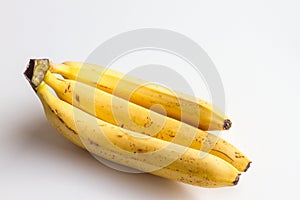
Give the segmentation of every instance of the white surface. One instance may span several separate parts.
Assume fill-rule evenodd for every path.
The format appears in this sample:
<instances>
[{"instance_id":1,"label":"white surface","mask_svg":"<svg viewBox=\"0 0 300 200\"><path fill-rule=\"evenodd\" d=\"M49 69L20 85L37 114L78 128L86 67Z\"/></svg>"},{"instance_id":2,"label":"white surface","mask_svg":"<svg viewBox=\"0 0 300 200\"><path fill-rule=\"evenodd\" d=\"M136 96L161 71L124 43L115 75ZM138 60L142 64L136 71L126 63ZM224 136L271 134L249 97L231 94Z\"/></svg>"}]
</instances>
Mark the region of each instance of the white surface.
<instances>
[{"instance_id":1,"label":"white surface","mask_svg":"<svg viewBox=\"0 0 300 200\"><path fill-rule=\"evenodd\" d=\"M298 195L297 181L300 177L299 132L300 50L300 5L299 1L192 1L83 1L79 3L72 1L8 1L0 6L0 21L1 26L0 51L2 68L1 84L0 157L0 199L55 199L184 199L228 199L232 200L249 199L281 199ZM253 165L247 173L243 174L237 187L217 189L204 189L183 184L144 174L125 174L103 166L87 153L71 144L58 134L46 121L39 101L22 75L29 58L38 57L48 57L57 63L67 60L83 60L102 42L117 34L142 27L152 27L169 29L182 33L197 42L205 49L216 65L222 78L225 89L228 114L234 122L232 129L223 136L237 146L253 159Z\"/></svg>"}]
</instances>

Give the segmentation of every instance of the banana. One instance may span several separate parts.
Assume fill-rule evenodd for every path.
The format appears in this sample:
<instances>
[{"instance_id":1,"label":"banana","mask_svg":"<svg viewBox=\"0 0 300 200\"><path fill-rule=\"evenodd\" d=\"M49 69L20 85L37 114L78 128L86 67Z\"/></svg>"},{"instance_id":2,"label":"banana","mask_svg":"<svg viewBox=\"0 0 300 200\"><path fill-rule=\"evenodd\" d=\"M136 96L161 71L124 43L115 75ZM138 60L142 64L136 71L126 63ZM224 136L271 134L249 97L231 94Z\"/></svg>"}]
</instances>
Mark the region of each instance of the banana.
<instances>
[{"instance_id":1,"label":"banana","mask_svg":"<svg viewBox=\"0 0 300 200\"><path fill-rule=\"evenodd\" d=\"M43 81L43 75L47 70L43 64L34 69L30 64L26 71L25 75L36 92L43 105L47 119L59 132L75 144L87 150L92 153L114 162L162 177L202 187L217 187L232 186L237 184L240 176L240 172L227 162L211 154L207 154L205 157L199 158L200 151L138 133L121 128L99 119L89 114L54 96L50 91L47 85Z\"/></svg>"},{"instance_id":2,"label":"banana","mask_svg":"<svg viewBox=\"0 0 300 200\"><path fill-rule=\"evenodd\" d=\"M204 130L228 130L231 126L231 121L220 109L205 101L179 92L171 90L165 87L142 80L113 70L95 65L79 62L65 62L61 64L56 64L51 61L50 66L51 72L60 74L66 78L79 81L98 88L102 90L149 109L155 105L160 105L165 109L157 109L155 111L161 114L166 114L170 117Z\"/></svg>"},{"instance_id":3,"label":"banana","mask_svg":"<svg viewBox=\"0 0 300 200\"><path fill-rule=\"evenodd\" d=\"M216 136L174 119L162 115L135 104L127 101L121 98L116 97L111 94L85 84L72 80L60 79L48 71L43 79L55 92L59 98L88 113L102 120L115 125L120 126L123 128L155 137L166 141L175 143L184 146L190 147L194 149L204 151L221 158L232 165L241 172L246 171L250 164L250 160L245 155L232 145L226 141Z\"/></svg>"}]
</instances>

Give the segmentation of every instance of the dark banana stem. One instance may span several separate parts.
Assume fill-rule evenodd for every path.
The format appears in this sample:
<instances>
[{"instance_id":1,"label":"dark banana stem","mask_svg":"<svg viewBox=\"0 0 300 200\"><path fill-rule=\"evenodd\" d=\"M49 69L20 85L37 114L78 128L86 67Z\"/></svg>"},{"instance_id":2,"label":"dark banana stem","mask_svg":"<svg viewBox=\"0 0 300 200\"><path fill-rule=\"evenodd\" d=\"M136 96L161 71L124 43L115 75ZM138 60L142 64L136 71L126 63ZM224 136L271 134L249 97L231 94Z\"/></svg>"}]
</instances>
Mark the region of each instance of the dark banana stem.
<instances>
[{"instance_id":1,"label":"dark banana stem","mask_svg":"<svg viewBox=\"0 0 300 200\"><path fill-rule=\"evenodd\" d=\"M29 82L34 90L36 91L36 87L40 85L40 84L44 79L45 75L49 68L49 60L47 59L30 59L29 64L28 62L27 68L24 73L24 74L26 78Z\"/></svg>"}]
</instances>

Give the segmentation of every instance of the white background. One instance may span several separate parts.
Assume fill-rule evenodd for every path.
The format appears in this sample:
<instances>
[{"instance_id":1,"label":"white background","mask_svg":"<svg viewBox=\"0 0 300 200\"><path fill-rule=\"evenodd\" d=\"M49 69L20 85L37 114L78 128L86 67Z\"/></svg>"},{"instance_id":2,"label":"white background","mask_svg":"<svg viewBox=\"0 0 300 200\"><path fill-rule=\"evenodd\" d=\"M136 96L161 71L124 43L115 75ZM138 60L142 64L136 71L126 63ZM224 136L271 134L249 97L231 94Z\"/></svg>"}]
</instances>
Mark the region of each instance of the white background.
<instances>
[{"instance_id":1,"label":"white background","mask_svg":"<svg viewBox=\"0 0 300 200\"><path fill-rule=\"evenodd\" d=\"M1 86L0 155L0 199L121 199L230 199L280 199L298 196L298 181L300 177L299 134L300 48L300 4L298 0L272 1L240 1L236 0L218 1L177 1L173 0L157 1L84 1L80 3L73 1L13 1L0 2L0 24ZM184 184L145 174L127 174L105 167L86 152L71 144L54 130L45 119L41 104L22 74L29 59L39 57L47 57L56 62L71 60L83 61L100 44L113 36L123 32L144 27L169 29L184 34L202 46L215 63L223 82L226 96L226 111L233 121L233 128L222 136L237 146L253 160L253 164L247 173L243 174L239 183L236 187L218 189L205 189Z\"/></svg>"}]
</instances>

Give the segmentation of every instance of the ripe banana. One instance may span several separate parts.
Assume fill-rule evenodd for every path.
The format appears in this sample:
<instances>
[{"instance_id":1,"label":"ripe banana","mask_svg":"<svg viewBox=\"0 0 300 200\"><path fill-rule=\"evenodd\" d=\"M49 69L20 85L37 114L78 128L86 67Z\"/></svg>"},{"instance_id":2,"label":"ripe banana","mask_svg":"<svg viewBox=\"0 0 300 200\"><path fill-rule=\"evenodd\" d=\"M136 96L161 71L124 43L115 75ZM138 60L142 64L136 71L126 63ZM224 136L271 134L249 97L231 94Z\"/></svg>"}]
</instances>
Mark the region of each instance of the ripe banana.
<instances>
[{"instance_id":1,"label":"ripe banana","mask_svg":"<svg viewBox=\"0 0 300 200\"><path fill-rule=\"evenodd\" d=\"M112 161L143 171L156 175L194 185L205 187L216 187L231 186L237 184L239 177L239 171L230 164L214 155L210 154L202 158L199 158L200 151L162 140L131 131L116 126L99 119L89 114L54 96L43 81L47 69L41 60L39 67L35 68L30 65L26 71L25 75L36 92L43 105L48 120L58 131L75 144L86 149L92 153Z\"/></svg>"},{"instance_id":2,"label":"ripe banana","mask_svg":"<svg viewBox=\"0 0 300 200\"><path fill-rule=\"evenodd\" d=\"M165 87L155 84L127 75L125 75L116 71L95 65L79 62L65 62L61 64L55 64L51 62L50 67L51 72L60 74L66 78L79 81L102 90L149 109L156 104L163 106L164 110L160 109L154 110L161 114L167 114L167 116L204 130L226 130L230 128L232 123L224 113L220 109L205 101L179 92L171 90Z\"/></svg>"},{"instance_id":3,"label":"ripe banana","mask_svg":"<svg viewBox=\"0 0 300 200\"><path fill-rule=\"evenodd\" d=\"M250 160L236 148L226 141L212 134L203 131L174 119L162 115L135 104L93 87L73 80L61 79L57 77L48 71L45 76L44 80L56 93L59 98L88 113L102 120L129 130L138 132L170 142L189 147L206 152L219 157L228 162L241 172L246 171L250 164Z\"/></svg>"}]
</instances>

